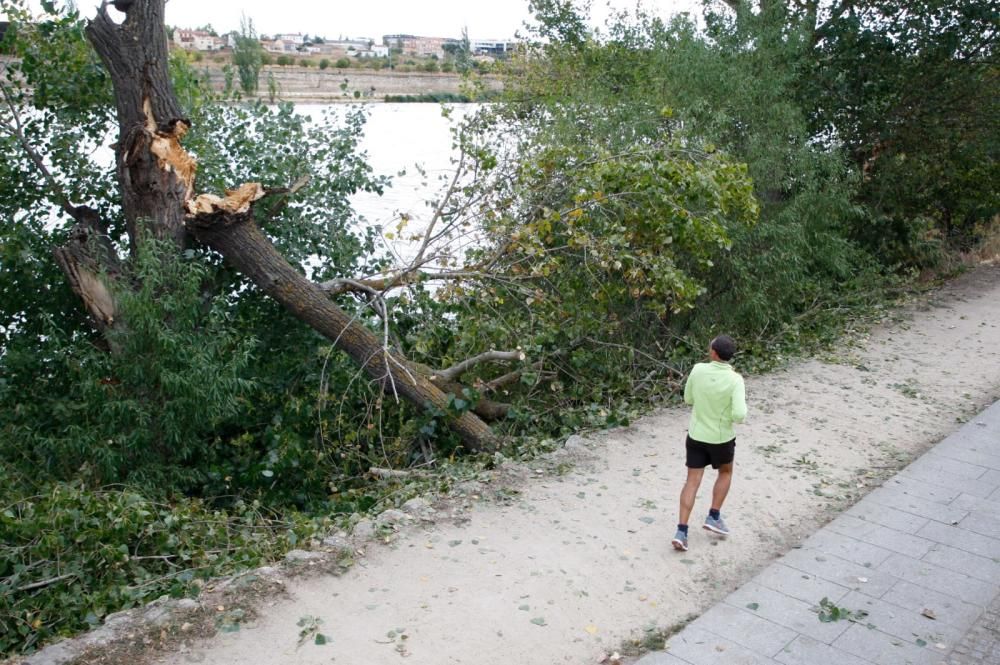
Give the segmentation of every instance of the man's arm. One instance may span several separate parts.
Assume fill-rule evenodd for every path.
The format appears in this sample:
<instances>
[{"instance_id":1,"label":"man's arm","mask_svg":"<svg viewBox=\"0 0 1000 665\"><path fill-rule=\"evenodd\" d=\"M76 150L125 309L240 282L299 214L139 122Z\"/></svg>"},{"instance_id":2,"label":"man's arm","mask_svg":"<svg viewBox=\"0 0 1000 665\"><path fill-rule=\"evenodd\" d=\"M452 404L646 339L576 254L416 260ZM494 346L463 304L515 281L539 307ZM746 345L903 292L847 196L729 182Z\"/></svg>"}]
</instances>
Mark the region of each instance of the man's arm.
<instances>
[{"instance_id":1,"label":"man's arm","mask_svg":"<svg viewBox=\"0 0 1000 665\"><path fill-rule=\"evenodd\" d=\"M733 395L731 409L733 423L742 423L746 417L747 413L747 408L745 396L745 386L742 377L739 377Z\"/></svg>"},{"instance_id":2,"label":"man's arm","mask_svg":"<svg viewBox=\"0 0 1000 665\"><path fill-rule=\"evenodd\" d=\"M693 395L692 380L695 373L696 366L692 370L687 379L685 384L684 395L684 402L690 405L693 405Z\"/></svg>"}]
</instances>

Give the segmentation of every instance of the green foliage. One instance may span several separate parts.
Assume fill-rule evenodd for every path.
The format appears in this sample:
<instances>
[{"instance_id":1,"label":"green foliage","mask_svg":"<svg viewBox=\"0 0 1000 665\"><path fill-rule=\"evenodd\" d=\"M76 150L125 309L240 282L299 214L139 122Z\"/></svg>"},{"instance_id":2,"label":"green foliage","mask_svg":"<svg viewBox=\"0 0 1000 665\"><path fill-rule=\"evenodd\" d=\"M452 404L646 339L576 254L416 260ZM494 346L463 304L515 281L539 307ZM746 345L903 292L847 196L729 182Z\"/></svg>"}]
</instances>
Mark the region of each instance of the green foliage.
<instances>
[{"instance_id":1,"label":"green foliage","mask_svg":"<svg viewBox=\"0 0 1000 665\"><path fill-rule=\"evenodd\" d=\"M330 60L326 58L322 58L319 63L319 65L318 65L321 70L325 70L329 68L330 64Z\"/></svg>"},{"instance_id":2,"label":"green foliage","mask_svg":"<svg viewBox=\"0 0 1000 665\"><path fill-rule=\"evenodd\" d=\"M289 55L283 54L276 57L276 64L280 66L289 66L294 64L294 58Z\"/></svg>"},{"instance_id":3,"label":"green foliage","mask_svg":"<svg viewBox=\"0 0 1000 665\"><path fill-rule=\"evenodd\" d=\"M817 610L819 621L826 623L835 622L841 620L847 620L853 622L859 622L863 620L868 616L868 612L864 610L850 610L836 605L825 596L820 602Z\"/></svg>"},{"instance_id":4,"label":"green foliage","mask_svg":"<svg viewBox=\"0 0 1000 665\"><path fill-rule=\"evenodd\" d=\"M486 101L491 97L487 96L479 96L473 97L469 95L458 93L450 93L442 92L440 93L425 93L414 95L385 95L384 101L388 103L441 103L446 104L479 102Z\"/></svg>"},{"instance_id":5,"label":"green foliage","mask_svg":"<svg viewBox=\"0 0 1000 665\"><path fill-rule=\"evenodd\" d=\"M244 376L254 338L236 335L223 299L204 298L202 288L209 271L200 257L180 258L155 241L144 242L125 278L140 288L116 290L120 318L129 322L107 340L116 351L110 354L54 331L44 343L46 372L40 373L38 352L16 343L9 348L5 362L7 380L2 395L6 416L0 419L0 449L5 459L21 458L21 464L42 472L42 478L83 478L96 485L127 481L163 491L200 487L202 470L198 469L213 453L201 443L239 411L241 399L253 386Z\"/></svg>"},{"instance_id":6,"label":"green foliage","mask_svg":"<svg viewBox=\"0 0 1000 665\"><path fill-rule=\"evenodd\" d=\"M806 103L812 104L815 126L833 128L866 176L860 193L872 210L875 224L858 228L858 237L868 243L880 240L867 231L902 226L911 220L926 219L948 239L968 242L976 225L1000 212L1000 146L993 126L1000 111L1000 81L996 78L996 20L1000 2L920 2L918 7L903 8L894 3L868 0L854 14L843 16L826 27L816 57L807 73ZM900 262L919 263L920 257L902 256ZM832 96L840 103L829 105Z\"/></svg>"},{"instance_id":7,"label":"green foliage","mask_svg":"<svg viewBox=\"0 0 1000 665\"><path fill-rule=\"evenodd\" d=\"M212 509L200 501L175 498L168 504L154 501L133 490L117 488L90 490L79 482L46 484L29 494L17 494L9 481L0 495L0 647L0 653L29 652L54 635L66 635L98 626L107 614L146 602L165 593L177 597L197 594L200 580L231 573L265 563L302 539L313 535L318 525L296 516L276 520L257 503L238 502L229 510Z\"/></svg>"},{"instance_id":8,"label":"green foliage","mask_svg":"<svg viewBox=\"0 0 1000 665\"><path fill-rule=\"evenodd\" d=\"M347 57L338 58L334 64L335 67L339 69L345 69L351 67L351 62Z\"/></svg>"}]
</instances>

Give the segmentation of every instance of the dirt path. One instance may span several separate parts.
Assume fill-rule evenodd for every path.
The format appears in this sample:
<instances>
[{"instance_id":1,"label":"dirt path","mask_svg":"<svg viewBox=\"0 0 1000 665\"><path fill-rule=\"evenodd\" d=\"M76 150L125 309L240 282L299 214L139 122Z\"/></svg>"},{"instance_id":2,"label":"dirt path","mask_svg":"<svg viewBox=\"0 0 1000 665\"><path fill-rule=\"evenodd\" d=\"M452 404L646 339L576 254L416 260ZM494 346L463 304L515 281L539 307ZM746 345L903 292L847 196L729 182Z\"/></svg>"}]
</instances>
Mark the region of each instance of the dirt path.
<instances>
[{"instance_id":1,"label":"dirt path","mask_svg":"<svg viewBox=\"0 0 1000 665\"><path fill-rule=\"evenodd\" d=\"M735 535L722 542L692 528L691 551L682 555L670 549L683 473L682 442L687 416L685 409L668 409L642 419L635 426L593 436L567 472L564 465L513 483L513 499L476 502L460 521L406 527L392 544L373 546L345 576L288 581L289 597L262 608L258 622L160 658L171 665L268 663L425 664L593 663L648 628L666 628L704 609L828 519L869 486L953 429L959 421L1000 396L1000 266L986 266L962 277L833 358L796 363L785 370L747 381L751 417L738 433L736 481L725 512ZM297 646L301 617L319 617L329 644ZM707 511L707 482L696 505L695 516Z\"/></svg>"}]
</instances>

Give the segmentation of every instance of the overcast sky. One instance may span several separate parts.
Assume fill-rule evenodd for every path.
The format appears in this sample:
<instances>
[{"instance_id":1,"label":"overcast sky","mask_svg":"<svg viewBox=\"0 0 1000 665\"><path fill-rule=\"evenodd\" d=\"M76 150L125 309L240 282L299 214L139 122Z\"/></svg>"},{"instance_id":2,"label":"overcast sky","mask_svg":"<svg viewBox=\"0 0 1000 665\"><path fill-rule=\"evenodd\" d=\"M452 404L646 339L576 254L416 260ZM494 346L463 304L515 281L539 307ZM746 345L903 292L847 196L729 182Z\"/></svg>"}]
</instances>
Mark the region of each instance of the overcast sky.
<instances>
[{"instance_id":1,"label":"overcast sky","mask_svg":"<svg viewBox=\"0 0 1000 665\"><path fill-rule=\"evenodd\" d=\"M523 23L530 19L527 0L337 0L331 3L312 0L166 0L166 21L168 25L189 28L210 24L221 33L238 29L243 12L253 20L258 33L298 32L330 38L342 36L380 38L383 34L405 33L426 36L459 37L464 26L472 39L509 38L523 31ZM666 18L681 11L700 15L701 0L640 0L645 11ZM592 23L595 27L602 25L610 10L634 10L638 0L593 0ZM100 0L75 0L84 18L93 16ZM34 7L39 7L39 0L29 0Z\"/></svg>"}]
</instances>

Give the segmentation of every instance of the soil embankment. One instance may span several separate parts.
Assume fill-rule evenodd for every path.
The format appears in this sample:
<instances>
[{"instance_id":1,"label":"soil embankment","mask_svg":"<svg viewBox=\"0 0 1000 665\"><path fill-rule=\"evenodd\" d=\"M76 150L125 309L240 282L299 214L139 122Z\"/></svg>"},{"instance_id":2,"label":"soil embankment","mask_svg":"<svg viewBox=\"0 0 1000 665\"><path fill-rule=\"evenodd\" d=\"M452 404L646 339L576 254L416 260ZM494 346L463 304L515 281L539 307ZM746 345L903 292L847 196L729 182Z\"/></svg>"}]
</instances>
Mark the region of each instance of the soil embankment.
<instances>
[{"instance_id":1,"label":"soil embankment","mask_svg":"<svg viewBox=\"0 0 1000 665\"><path fill-rule=\"evenodd\" d=\"M328 68L324 70L312 67L270 65L262 68L259 78L259 96L264 99L270 99L269 82L273 78L276 98L287 101L326 103L368 101L381 102L388 95L422 95L461 94L463 90L463 78L457 74L441 73L405 72L386 70ZM220 91L225 88L225 74L221 66L213 64L208 66L195 64L195 69L207 77L213 88ZM482 77L487 90L500 90L500 80L494 77Z\"/></svg>"}]
</instances>

